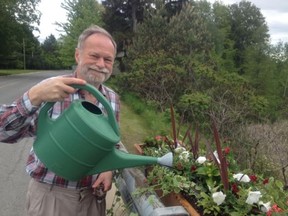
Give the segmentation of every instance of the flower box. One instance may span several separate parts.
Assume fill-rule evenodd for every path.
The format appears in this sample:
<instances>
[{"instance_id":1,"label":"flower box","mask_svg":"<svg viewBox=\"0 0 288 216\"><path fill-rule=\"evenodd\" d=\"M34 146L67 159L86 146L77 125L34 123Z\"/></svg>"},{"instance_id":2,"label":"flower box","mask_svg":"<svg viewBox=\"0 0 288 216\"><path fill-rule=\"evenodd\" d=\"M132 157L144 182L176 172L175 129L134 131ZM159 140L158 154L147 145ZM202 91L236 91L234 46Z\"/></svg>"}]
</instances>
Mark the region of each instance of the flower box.
<instances>
[{"instance_id":1,"label":"flower box","mask_svg":"<svg viewBox=\"0 0 288 216\"><path fill-rule=\"evenodd\" d=\"M183 206L190 215L191 216L200 216L200 212L199 214L197 210L195 204L194 206L186 199L179 193L174 193L174 192L164 195L163 196L163 191L159 189L156 189L155 191L158 196L163 204L167 207L174 206L179 206L179 205ZM134 144L134 149L136 154L143 155L143 147L146 145L144 144ZM145 177L147 177L149 173L153 168L152 166L146 166L144 171Z\"/></svg>"},{"instance_id":2,"label":"flower box","mask_svg":"<svg viewBox=\"0 0 288 216\"><path fill-rule=\"evenodd\" d=\"M161 202L166 206L168 207L172 206L176 206L180 205L183 206L190 215L191 216L200 216L200 214L192 204L179 193L175 193L173 192L163 196L163 194L161 190L155 190L156 194L160 197Z\"/></svg>"},{"instance_id":3,"label":"flower box","mask_svg":"<svg viewBox=\"0 0 288 216\"><path fill-rule=\"evenodd\" d=\"M229 148L222 149L218 144L217 151L209 155L201 156L196 159L192 157L192 151L186 151L183 144L171 150L171 142L168 142L169 148L162 147L162 139L159 146L148 145L144 143L134 145L136 154L155 156L162 156L161 153L166 154L168 149L173 151L176 159L173 163L174 169L167 169L157 165L145 167L145 175L150 185L155 191L161 199L165 206L182 205L191 216L206 215L230 215L230 207L234 215L245 215L249 214L258 215L262 215L266 211L268 216L273 212L284 212L288 207L283 208L279 208L278 203L283 206L288 205L282 201L273 199L269 203L269 197L273 197L276 192L284 198L288 200L287 192L283 191L280 182L272 178L268 179L264 179L259 174L259 177L242 173L233 173L233 167L235 162L231 156ZM189 178L196 192L193 197L189 197L188 193L179 188L179 193L172 192L167 194L168 186L172 181L167 183L165 180L170 171L171 172L178 170L176 178L188 171L190 172ZM166 191L165 196L162 191L157 188L165 187ZM165 173L161 175L161 170L169 170ZM180 184L186 181L174 180ZM234 200L235 205L233 205L230 199ZM191 188L182 185L182 188ZM148 152L146 148L152 147ZM157 179L150 178L155 175ZM159 136L157 136L156 141L159 141ZM225 204L226 211L222 208ZM174 183L174 189L178 186ZM227 182L226 189L224 182ZM175 178L171 175L170 179ZM213 205L212 209L209 205ZM239 202L237 197L240 197ZM262 199L262 193L264 194Z\"/></svg>"},{"instance_id":4,"label":"flower box","mask_svg":"<svg viewBox=\"0 0 288 216\"><path fill-rule=\"evenodd\" d=\"M142 148L144 144L134 144L135 153L139 155L143 155L143 149Z\"/></svg>"},{"instance_id":5,"label":"flower box","mask_svg":"<svg viewBox=\"0 0 288 216\"><path fill-rule=\"evenodd\" d=\"M212 119L212 135L214 139L210 143L207 138L202 138L206 143L200 143L200 133L196 124L194 140L190 130L193 125L190 125L182 137L180 133L180 128L176 130L176 122L173 105L171 107L171 123L172 129L171 133L172 137L168 135L158 135L154 137L147 138L143 144L135 144L135 149L138 154L156 157L161 157L169 152L173 152L173 164L171 169L157 165L146 167L145 172L148 185L141 192L158 191L159 195L167 205L172 204L164 199L176 201L185 196L185 199L191 208L196 209L202 215L240 216L245 215L261 215L266 214L270 216L275 212L288 213L288 193L284 189L282 182L272 177L266 179L261 175L257 175L251 170L240 171L227 142L225 148L222 148L221 143L220 134L218 133L215 120Z\"/></svg>"}]
</instances>

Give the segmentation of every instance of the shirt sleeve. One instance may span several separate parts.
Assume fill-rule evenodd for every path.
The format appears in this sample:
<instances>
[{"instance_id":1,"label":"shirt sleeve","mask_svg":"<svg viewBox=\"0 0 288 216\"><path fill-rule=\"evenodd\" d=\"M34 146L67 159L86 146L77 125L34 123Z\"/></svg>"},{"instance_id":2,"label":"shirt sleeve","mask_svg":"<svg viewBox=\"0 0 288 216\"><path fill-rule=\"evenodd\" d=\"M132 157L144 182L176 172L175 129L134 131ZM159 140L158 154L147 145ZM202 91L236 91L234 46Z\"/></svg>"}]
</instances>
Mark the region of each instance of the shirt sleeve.
<instances>
[{"instance_id":1,"label":"shirt sleeve","mask_svg":"<svg viewBox=\"0 0 288 216\"><path fill-rule=\"evenodd\" d=\"M8 143L15 143L21 138L35 136L35 127L36 127L35 123L37 119L37 113L38 107L33 106L28 96L28 92L25 92L24 95L15 101L10 105L0 105L0 141Z\"/></svg>"}]
</instances>

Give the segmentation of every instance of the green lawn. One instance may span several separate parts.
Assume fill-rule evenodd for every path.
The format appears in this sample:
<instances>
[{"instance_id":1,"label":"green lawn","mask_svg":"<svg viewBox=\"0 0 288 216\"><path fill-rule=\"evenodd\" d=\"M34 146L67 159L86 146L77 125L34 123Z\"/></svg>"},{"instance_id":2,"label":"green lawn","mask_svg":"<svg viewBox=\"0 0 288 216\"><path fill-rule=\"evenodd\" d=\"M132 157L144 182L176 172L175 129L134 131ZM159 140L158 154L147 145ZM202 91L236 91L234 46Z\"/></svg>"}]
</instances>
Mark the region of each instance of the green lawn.
<instances>
[{"instance_id":1,"label":"green lawn","mask_svg":"<svg viewBox=\"0 0 288 216\"><path fill-rule=\"evenodd\" d=\"M33 72L36 70L0 70L0 76L11 75L17 74L28 73Z\"/></svg>"},{"instance_id":2,"label":"green lawn","mask_svg":"<svg viewBox=\"0 0 288 216\"><path fill-rule=\"evenodd\" d=\"M144 119L135 113L131 110L132 109L122 102L121 105L120 122L121 138L122 142L125 146L129 152L134 153L134 151L133 147L134 143L142 143L144 140L149 134L149 130L146 125L145 119Z\"/></svg>"}]
</instances>

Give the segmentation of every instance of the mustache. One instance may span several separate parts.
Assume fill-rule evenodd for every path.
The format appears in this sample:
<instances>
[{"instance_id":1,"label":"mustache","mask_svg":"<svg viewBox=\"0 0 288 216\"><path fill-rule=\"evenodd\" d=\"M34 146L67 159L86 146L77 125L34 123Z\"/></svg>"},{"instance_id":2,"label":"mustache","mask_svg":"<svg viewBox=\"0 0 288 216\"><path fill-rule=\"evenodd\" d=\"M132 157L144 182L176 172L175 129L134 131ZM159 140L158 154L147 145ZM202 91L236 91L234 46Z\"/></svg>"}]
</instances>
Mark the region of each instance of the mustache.
<instances>
[{"instance_id":1,"label":"mustache","mask_svg":"<svg viewBox=\"0 0 288 216\"><path fill-rule=\"evenodd\" d=\"M94 70L101 73L105 73L106 74L110 72L107 68L102 68L102 69L98 67L94 66L89 66L88 68L92 70Z\"/></svg>"}]
</instances>

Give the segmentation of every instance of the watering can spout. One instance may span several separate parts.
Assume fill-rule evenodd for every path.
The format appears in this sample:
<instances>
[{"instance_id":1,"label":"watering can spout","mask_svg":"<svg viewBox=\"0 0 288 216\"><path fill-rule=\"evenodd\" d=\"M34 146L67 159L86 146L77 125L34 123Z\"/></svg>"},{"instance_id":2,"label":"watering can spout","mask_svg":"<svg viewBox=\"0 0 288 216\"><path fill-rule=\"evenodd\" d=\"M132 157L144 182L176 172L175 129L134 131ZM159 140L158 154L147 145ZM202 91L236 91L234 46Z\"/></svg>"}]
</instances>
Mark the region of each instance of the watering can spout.
<instances>
[{"instance_id":1,"label":"watering can spout","mask_svg":"<svg viewBox=\"0 0 288 216\"><path fill-rule=\"evenodd\" d=\"M159 158L158 159L158 164L169 167L172 167L173 165L173 156L172 152L170 152L168 153L163 156Z\"/></svg>"},{"instance_id":2,"label":"watering can spout","mask_svg":"<svg viewBox=\"0 0 288 216\"><path fill-rule=\"evenodd\" d=\"M157 164L165 166L172 167L173 161L173 156L172 152L168 153L165 155L161 157L157 158L158 157L145 156L133 154L130 154L116 149L112 151L111 151L109 155L105 156L89 173L89 175L93 175L94 174L99 173L110 170L114 170L126 168L137 167L147 165L152 165Z\"/></svg>"}]
</instances>

